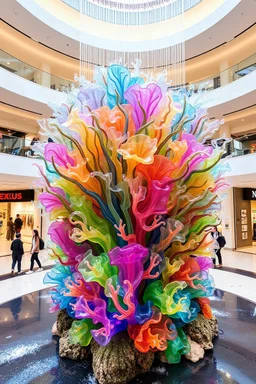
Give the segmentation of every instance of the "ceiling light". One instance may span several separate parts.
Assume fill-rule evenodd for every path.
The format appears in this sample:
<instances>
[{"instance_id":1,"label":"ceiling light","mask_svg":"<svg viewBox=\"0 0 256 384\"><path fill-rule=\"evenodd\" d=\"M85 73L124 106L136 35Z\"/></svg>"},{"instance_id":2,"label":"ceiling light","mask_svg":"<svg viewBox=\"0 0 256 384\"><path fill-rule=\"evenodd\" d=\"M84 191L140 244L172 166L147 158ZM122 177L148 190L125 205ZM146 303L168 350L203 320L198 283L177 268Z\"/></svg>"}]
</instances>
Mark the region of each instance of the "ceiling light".
<instances>
[{"instance_id":1,"label":"ceiling light","mask_svg":"<svg viewBox=\"0 0 256 384\"><path fill-rule=\"evenodd\" d=\"M245 119L241 119L242 123L244 120Z\"/></svg>"},{"instance_id":2,"label":"ceiling light","mask_svg":"<svg viewBox=\"0 0 256 384\"><path fill-rule=\"evenodd\" d=\"M8 60L7 65L10 65L10 62Z\"/></svg>"}]
</instances>

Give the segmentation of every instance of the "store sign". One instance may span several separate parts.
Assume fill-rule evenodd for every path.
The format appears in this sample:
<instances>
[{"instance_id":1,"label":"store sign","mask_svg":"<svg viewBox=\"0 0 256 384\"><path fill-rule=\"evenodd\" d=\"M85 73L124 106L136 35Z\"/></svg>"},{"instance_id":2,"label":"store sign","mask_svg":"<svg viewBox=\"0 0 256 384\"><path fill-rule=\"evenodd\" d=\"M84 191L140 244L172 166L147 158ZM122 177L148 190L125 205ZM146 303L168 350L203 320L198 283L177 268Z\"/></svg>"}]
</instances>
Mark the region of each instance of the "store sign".
<instances>
[{"instance_id":1,"label":"store sign","mask_svg":"<svg viewBox=\"0 0 256 384\"><path fill-rule=\"evenodd\" d=\"M243 199L246 200L256 200L256 189L246 188L244 188L243 191Z\"/></svg>"},{"instance_id":2,"label":"store sign","mask_svg":"<svg viewBox=\"0 0 256 384\"><path fill-rule=\"evenodd\" d=\"M34 190L21 190L17 191L0 191L0 202L29 202L34 200Z\"/></svg>"}]
</instances>

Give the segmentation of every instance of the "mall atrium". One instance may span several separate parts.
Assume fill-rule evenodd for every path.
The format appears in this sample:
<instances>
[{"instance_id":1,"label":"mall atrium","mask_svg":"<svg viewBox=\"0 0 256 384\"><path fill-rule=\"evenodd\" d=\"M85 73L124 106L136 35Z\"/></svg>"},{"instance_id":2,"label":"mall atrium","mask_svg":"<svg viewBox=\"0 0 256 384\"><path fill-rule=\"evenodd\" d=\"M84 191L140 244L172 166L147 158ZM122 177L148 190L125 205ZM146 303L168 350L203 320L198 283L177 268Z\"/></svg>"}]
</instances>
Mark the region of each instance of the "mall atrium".
<instances>
[{"instance_id":1,"label":"mall atrium","mask_svg":"<svg viewBox=\"0 0 256 384\"><path fill-rule=\"evenodd\" d=\"M256 10L256 0L1 0L0 45L0 383L7 384L127 384L254 384L256 380Z\"/></svg>"}]
</instances>

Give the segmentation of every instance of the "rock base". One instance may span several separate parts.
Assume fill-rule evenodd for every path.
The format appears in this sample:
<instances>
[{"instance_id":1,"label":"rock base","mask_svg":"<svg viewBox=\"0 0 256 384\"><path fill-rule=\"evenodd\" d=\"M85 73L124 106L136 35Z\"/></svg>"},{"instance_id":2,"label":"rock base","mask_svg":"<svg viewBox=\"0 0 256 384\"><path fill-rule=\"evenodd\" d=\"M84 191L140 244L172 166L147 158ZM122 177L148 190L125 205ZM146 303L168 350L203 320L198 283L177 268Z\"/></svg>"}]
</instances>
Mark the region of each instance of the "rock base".
<instances>
[{"instance_id":1,"label":"rock base","mask_svg":"<svg viewBox=\"0 0 256 384\"><path fill-rule=\"evenodd\" d=\"M70 329L74 320L74 319L70 317L65 309L63 309L58 313L57 318L56 324L57 328L57 332L58 336L62 337L64 335L66 331Z\"/></svg>"},{"instance_id":2,"label":"rock base","mask_svg":"<svg viewBox=\"0 0 256 384\"><path fill-rule=\"evenodd\" d=\"M133 342L126 333L120 333L114 336L108 345L104 347L100 346L94 341L92 341L92 347L91 347L93 363L93 369L95 376L100 384L125 384L134 378L138 374L149 370L154 360L154 352L141 353L135 349Z\"/></svg>"},{"instance_id":3,"label":"rock base","mask_svg":"<svg viewBox=\"0 0 256 384\"><path fill-rule=\"evenodd\" d=\"M90 348L88 347L83 347L79 344L71 344L69 338L69 334L67 330L66 332L59 340L59 356L63 358L67 358L73 360L85 360L87 359L89 354L90 354Z\"/></svg>"},{"instance_id":4,"label":"rock base","mask_svg":"<svg viewBox=\"0 0 256 384\"><path fill-rule=\"evenodd\" d=\"M190 344L190 351L188 354L184 355L186 359L191 361L194 363L198 362L198 361L204 357L205 352L202 346L194 341L193 342L189 336L188 335L188 340Z\"/></svg>"},{"instance_id":5,"label":"rock base","mask_svg":"<svg viewBox=\"0 0 256 384\"><path fill-rule=\"evenodd\" d=\"M73 320L64 309L58 313L56 322L52 328L52 334L60 336L59 343L59 356L63 358L68 358L74 360L87 360L91 352L92 354L92 362L94 374L100 384L126 384L140 373L144 373L150 370L155 356L154 352L143 353L139 352L135 347L133 342L125 332L115 335L107 346L103 347L99 345L92 339L90 347L82 347L78 344L71 344L69 338L69 330L72 325ZM215 316L209 321L200 313L197 319L185 326L184 330L187 335L192 350L184 357L195 363L204 357L205 350L213 349L213 340L218 334L218 324ZM158 353L157 356L161 361L166 362L164 353Z\"/></svg>"},{"instance_id":6,"label":"rock base","mask_svg":"<svg viewBox=\"0 0 256 384\"><path fill-rule=\"evenodd\" d=\"M209 350L213 348L213 339L218 336L218 324L217 320L215 316L213 316L213 318L209 320L205 318L202 314L199 314L197 318L193 321L185 326L184 330L187 335L190 336L190 339L195 342L199 344L204 350Z\"/></svg>"}]
</instances>

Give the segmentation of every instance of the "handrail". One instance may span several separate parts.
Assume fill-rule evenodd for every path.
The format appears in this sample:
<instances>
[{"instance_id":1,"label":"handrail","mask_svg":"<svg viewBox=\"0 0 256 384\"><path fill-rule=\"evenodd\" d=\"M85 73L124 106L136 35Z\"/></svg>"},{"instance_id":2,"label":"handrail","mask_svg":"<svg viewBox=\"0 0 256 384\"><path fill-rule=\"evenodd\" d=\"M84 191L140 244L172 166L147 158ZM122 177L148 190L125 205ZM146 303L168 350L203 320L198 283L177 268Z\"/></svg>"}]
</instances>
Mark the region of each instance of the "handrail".
<instances>
[{"instance_id":1,"label":"handrail","mask_svg":"<svg viewBox=\"0 0 256 384\"><path fill-rule=\"evenodd\" d=\"M74 82L57 76L32 66L31 65L16 58L3 50L0 50L0 67L1 67L11 72L28 80L49 88L60 91L65 91L78 85ZM215 89L232 82L242 77L256 69L256 53L234 65L220 72L193 83L186 84L186 88L192 89L196 92L200 90L209 90ZM181 87L173 86L169 88L179 88Z\"/></svg>"}]
</instances>

